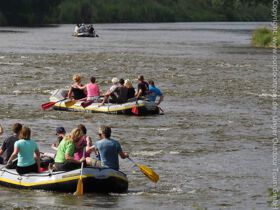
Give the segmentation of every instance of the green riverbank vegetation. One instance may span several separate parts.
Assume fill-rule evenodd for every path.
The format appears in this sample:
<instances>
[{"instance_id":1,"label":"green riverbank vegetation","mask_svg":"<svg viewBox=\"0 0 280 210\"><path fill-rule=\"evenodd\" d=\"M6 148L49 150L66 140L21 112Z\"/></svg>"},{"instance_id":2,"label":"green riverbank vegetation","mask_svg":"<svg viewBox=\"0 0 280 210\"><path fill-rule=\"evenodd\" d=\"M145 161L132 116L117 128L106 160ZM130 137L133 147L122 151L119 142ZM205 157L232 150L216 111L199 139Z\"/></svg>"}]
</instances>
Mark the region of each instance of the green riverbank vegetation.
<instances>
[{"instance_id":1,"label":"green riverbank vegetation","mask_svg":"<svg viewBox=\"0 0 280 210\"><path fill-rule=\"evenodd\" d=\"M261 28L257 29L253 32L252 39L252 45L255 47L275 47L280 48L280 28L278 27L277 31L278 32L273 35L273 31L271 29L267 28L263 27L265 28Z\"/></svg>"},{"instance_id":2,"label":"green riverbank vegetation","mask_svg":"<svg viewBox=\"0 0 280 210\"><path fill-rule=\"evenodd\" d=\"M117 0L51 0L10 0L8 1L0 1L0 25L9 25L32 26L48 24L67 23L117 23L152 22L179 22L202 21L271 21L270 13L271 7L271 1L263 0Z\"/></svg>"}]
</instances>

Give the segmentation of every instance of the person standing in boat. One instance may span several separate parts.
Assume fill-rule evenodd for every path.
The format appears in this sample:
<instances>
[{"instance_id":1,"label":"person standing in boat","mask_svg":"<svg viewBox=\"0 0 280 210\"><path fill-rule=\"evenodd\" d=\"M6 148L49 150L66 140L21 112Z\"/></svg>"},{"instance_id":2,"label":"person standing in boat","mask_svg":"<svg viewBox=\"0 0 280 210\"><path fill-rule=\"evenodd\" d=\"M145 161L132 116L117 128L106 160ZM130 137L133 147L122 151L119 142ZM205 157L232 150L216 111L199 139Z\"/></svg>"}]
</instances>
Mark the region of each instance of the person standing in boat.
<instances>
[{"instance_id":1,"label":"person standing in boat","mask_svg":"<svg viewBox=\"0 0 280 210\"><path fill-rule=\"evenodd\" d=\"M99 131L99 136L101 140L97 141L92 149L95 150L97 149L100 155L100 160L101 161L90 158L86 158L86 163L91 166L98 167L113 168L111 169L119 170L119 156L123 159L127 158L129 157L128 153L124 152L123 151L121 146L119 142L111 138L111 128L108 126L101 126L98 131Z\"/></svg>"},{"instance_id":2,"label":"person standing in boat","mask_svg":"<svg viewBox=\"0 0 280 210\"><path fill-rule=\"evenodd\" d=\"M60 142L55 159L55 170L60 171L68 171L80 168L81 167L81 163L86 159L84 158L79 159L81 160L75 160L74 158L75 146L75 142L79 141L80 138L84 135L81 129L77 128L74 128L69 135L66 135L64 139Z\"/></svg>"},{"instance_id":3,"label":"person standing in boat","mask_svg":"<svg viewBox=\"0 0 280 210\"><path fill-rule=\"evenodd\" d=\"M57 149L60 143L65 136L66 132L64 127L57 127L56 129L57 141L52 144L51 147L53 149L57 151Z\"/></svg>"},{"instance_id":4,"label":"person standing in boat","mask_svg":"<svg viewBox=\"0 0 280 210\"><path fill-rule=\"evenodd\" d=\"M158 102L155 104L159 105L162 102L164 97L162 93L155 85L153 80L149 80L149 89L147 97L148 100L151 101L155 102L158 95L160 97Z\"/></svg>"},{"instance_id":5,"label":"person standing in boat","mask_svg":"<svg viewBox=\"0 0 280 210\"><path fill-rule=\"evenodd\" d=\"M96 78L92 76L91 78L90 76L90 83L89 83L85 85L80 87L81 90L86 90L87 96L87 101L94 101L99 99L100 93L99 87L97 83L96 85Z\"/></svg>"},{"instance_id":6,"label":"person standing in boat","mask_svg":"<svg viewBox=\"0 0 280 210\"><path fill-rule=\"evenodd\" d=\"M86 97L86 95L83 89L81 89L83 85L81 83L81 76L79 74L75 74L74 76L73 74L73 78L74 84L72 84L68 92L68 98L73 98L74 100L78 100L82 99Z\"/></svg>"},{"instance_id":7,"label":"person standing in boat","mask_svg":"<svg viewBox=\"0 0 280 210\"><path fill-rule=\"evenodd\" d=\"M24 174L32 172L36 172L34 173L40 172L40 154L39 149L36 142L30 138L31 136L31 130L28 126L23 126L20 132L19 136L19 140L16 141L14 145L14 150L10 158L7 163L7 164L11 165L13 160L17 157L18 158L16 170L19 174Z\"/></svg>"},{"instance_id":8,"label":"person standing in boat","mask_svg":"<svg viewBox=\"0 0 280 210\"><path fill-rule=\"evenodd\" d=\"M144 80L144 76L142 75L141 74L138 78L138 88L136 93L135 94L136 99L139 99L140 97L144 97L146 96L149 89L149 84Z\"/></svg>"},{"instance_id":9,"label":"person standing in boat","mask_svg":"<svg viewBox=\"0 0 280 210\"><path fill-rule=\"evenodd\" d=\"M3 157L0 157L0 164L6 164L8 161L14 150L14 144L19 138L19 134L22 128L22 124L18 123L14 123L16 124L13 124L12 129L13 134L4 140L3 144L0 150L0 155L2 156L3 154Z\"/></svg>"},{"instance_id":10,"label":"person standing in boat","mask_svg":"<svg viewBox=\"0 0 280 210\"><path fill-rule=\"evenodd\" d=\"M124 83L124 85L127 89L127 98L129 101L133 99L135 96L135 90L133 86L132 85L131 81L128 79L126 79Z\"/></svg>"}]
</instances>

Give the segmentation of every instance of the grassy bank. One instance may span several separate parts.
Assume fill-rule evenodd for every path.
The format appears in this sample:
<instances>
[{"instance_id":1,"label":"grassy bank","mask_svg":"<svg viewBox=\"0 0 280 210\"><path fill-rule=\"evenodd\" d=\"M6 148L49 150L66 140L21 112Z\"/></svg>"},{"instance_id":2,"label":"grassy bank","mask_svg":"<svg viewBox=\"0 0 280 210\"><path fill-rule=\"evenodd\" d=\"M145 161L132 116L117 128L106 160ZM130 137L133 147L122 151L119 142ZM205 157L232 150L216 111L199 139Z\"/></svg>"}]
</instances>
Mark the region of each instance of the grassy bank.
<instances>
[{"instance_id":1,"label":"grassy bank","mask_svg":"<svg viewBox=\"0 0 280 210\"><path fill-rule=\"evenodd\" d=\"M271 29L267 28L260 28L255 30L252 35L252 45L255 47L275 47L275 44L277 48L280 48L280 28L278 27L277 33L274 33L273 35L273 31Z\"/></svg>"}]
</instances>

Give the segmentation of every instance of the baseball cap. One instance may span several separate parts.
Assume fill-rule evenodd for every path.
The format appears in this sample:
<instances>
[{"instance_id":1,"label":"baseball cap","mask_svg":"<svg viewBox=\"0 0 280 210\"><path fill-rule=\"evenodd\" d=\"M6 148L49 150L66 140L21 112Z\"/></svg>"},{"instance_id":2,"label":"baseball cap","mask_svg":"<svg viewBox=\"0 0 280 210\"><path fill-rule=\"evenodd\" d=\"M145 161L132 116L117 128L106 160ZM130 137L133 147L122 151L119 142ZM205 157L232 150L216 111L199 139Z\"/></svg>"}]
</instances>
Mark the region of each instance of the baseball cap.
<instances>
[{"instance_id":1,"label":"baseball cap","mask_svg":"<svg viewBox=\"0 0 280 210\"><path fill-rule=\"evenodd\" d=\"M65 129L63 128L65 127L57 127L56 130L56 134L66 133Z\"/></svg>"}]
</instances>

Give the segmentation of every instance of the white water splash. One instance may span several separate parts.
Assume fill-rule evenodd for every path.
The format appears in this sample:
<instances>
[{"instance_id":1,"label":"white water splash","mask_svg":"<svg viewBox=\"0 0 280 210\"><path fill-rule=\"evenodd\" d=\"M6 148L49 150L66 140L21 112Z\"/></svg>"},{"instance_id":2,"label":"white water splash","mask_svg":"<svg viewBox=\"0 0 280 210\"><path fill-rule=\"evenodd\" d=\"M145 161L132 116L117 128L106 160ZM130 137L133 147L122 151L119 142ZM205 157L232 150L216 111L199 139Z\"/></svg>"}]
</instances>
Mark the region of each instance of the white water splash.
<instances>
[{"instance_id":1,"label":"white water splash","mask_svg":"<svg viewBox=\"0 0 280 210\"><path fill-rule=\"evenodd\" d=\"M180 154L180 151L170 151L169 154L175 155Z\"/></svg>"},{"instance_id":2,"label":"white water splash","mask_svg":"<svg viewBox=\"0 0 280 210\"><path fill-rule=\"evenodd\" d=\"M17 63L13 62L15 63L11 62L0 62L0 65L8 65L17 66L21 66L25 64L23 63Z\"/></svg>"},{"instance_id":3,"label":"white water splash","mask_svg":"<svg viewBox=\"0 0 280 210\"><path fill-rule=\"evenodd\" d=\"M138 156L154 156L159 154L163 154L163 150L158 150L160 151L144 151L134 152L133 155Z\"/></svg>"}]
</instances>

